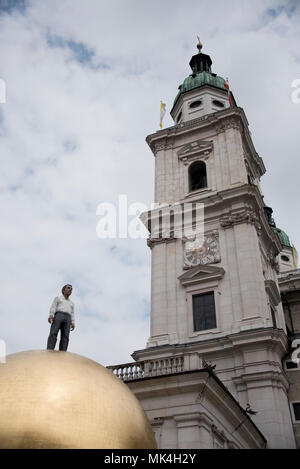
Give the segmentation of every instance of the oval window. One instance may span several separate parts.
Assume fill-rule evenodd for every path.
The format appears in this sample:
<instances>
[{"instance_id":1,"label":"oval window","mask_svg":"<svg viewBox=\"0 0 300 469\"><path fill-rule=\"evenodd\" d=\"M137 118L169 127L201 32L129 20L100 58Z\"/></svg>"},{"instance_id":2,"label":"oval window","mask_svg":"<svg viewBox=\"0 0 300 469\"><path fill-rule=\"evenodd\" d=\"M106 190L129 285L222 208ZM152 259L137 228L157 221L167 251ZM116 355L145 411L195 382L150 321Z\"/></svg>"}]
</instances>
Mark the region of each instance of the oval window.
<instances>
[{"instance_id":1,"label":"oval window","mask_svg":"<svg viewBox=\"0 0 300 469\"><path fill-rule=\"evenodd\" d=\"M224 106L225 105L221 102L217 100L213 100L212 102L214 106L215 105L216 107L223 108Z\"/></svg>"},{"instance_id":2,"label":"oval window","mask_svg":"<svg viewBox=\"0 0 300 469\"><path fill-rule=\"evenodd\" d=\"M180 112L177 118L177 124L179 122L182 116L182 112Z\"/></svg>"},{"instance_id":3,"label":"oval window","mask_svg":"<svg viewBox=\"0 0 300 469\"><path fill-rule=\"evenodd\" d=\"M285 255L282 255L281 258L283 261L288 262L290 261L289 257Z\"/></svg>"},{"instance_id":4,"label":"oval window","mask_svg":"<svg viewBox=\"0 0 300 469\"><path fill-rule=\"evenodd\" d=\"M192 101L194 102L190 103L189 107L193 109L198 107L201 106L202 102L201 100L195 100L197 101Z\"/></svg>"}]
</instances>

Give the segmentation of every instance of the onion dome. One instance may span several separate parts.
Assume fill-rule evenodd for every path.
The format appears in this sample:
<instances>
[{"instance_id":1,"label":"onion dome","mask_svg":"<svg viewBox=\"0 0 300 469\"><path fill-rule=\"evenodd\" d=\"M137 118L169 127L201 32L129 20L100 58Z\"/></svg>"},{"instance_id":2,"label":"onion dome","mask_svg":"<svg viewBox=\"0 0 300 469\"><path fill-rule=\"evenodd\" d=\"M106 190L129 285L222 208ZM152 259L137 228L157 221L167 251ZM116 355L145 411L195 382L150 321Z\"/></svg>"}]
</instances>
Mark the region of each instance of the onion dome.
<instances>
[{"instance_id":1,"label":"onion dome","mask_svg":"<svg viewBox=\"0 0 300 469\"><path fill-rule=\"evenodd\" d=\"M192 74L187 77L179 87L179 91L174 101L173 107L174 107L180 95L191 90L207 85L217 89L221 89L223 91L227 91L224 85L226 80L220 76L217 75L211 71L212 60L211 60L210 56L201 52L202 46L200 39L197 46L199 52L192 57L189 64L192 70Z\"/></svg>"},{"instance_id":2,"label":"onion dome","mask_svg":"<svg viewBox=\"0 0 300 469\"><path fill-rule=\"evenodd\" d=\"M275 232L278 237L280 241L282 246L288 247L291 248L292 246L291 244L288 236L284 231L279 228L277 228L273 217L272 216L273 211L272 207L264 206L264 210L268 223L274 232Z\"/></svg>"},{"instance_id":3,"label":"onion dome","mask_svg":"<svg viewBox=\"0 0 300 469\"><path fill-rule=\"evenodd\" d=\"M271 229L276 233L279 238L280 241L282 245L283 246L287 247L292 248L292 246L289 239L288 235L282 230L276 227Z\"/></svg>"}]
</instances>

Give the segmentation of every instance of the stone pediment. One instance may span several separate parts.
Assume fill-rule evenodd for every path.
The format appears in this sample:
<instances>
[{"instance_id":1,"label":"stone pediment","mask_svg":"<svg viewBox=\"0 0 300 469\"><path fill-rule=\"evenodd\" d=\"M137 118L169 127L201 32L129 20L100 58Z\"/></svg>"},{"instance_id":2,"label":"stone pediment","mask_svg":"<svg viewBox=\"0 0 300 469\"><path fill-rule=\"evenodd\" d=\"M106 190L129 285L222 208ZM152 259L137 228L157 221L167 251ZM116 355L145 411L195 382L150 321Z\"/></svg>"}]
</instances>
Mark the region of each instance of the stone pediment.
<instances>
[{"instance_id":1,"label":"stone pediment","mask_svg":"<svg viewBox=\"0 0 300 469\"><path fill-rule=\"evenodd\" d=\"M196 284L207 281L215 280L219 280L225 275L225 271L222 267L218 267L210 265L199 265L190 269L182 274L178 278L183 286L191 285Z\"/></svg>"},{"instance_id":2,"label":"stone pediment","mask_svg":"<svg viewBox=\"0 0 300 469\"><path fill-rule=\"evenodd\" d=\"M201 140L197 140L197 141L192 142L181 147L179 151L177 153L179 159L184 161L188 159L193 158L196 156L200 156L205 158L204 159L208 158L209 155L213 148L213 143L210 141Z\"/></svg>"}]
</instances>

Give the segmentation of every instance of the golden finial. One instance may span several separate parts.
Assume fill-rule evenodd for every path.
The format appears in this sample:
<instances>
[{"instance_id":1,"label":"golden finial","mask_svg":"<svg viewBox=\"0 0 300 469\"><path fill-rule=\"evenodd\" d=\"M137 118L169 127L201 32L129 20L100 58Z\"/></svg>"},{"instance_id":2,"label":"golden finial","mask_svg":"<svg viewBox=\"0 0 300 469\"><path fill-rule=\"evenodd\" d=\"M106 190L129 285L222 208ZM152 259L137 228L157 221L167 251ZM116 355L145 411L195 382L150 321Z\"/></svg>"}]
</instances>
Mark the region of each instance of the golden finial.
<instances>
[{"instance_id":1,"label":"golden finial","mask_svg":"<svg viewBox=\"0 0 300 469\"><path fill-rule=\"evenodd\" d=\"M197 36L198 40L198 41L197 47L199 51L200 53L203 46L200 40L199 36Z\"/></svg>"}]
</instances>

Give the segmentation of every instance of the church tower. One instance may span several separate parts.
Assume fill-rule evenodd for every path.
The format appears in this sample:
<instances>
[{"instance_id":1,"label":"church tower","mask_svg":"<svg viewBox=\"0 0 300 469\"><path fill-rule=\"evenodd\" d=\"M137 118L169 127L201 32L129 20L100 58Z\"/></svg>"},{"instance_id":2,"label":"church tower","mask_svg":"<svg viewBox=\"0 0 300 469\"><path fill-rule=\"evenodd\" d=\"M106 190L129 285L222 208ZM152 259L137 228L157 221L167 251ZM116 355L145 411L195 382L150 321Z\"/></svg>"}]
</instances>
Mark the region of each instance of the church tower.
<instances>
[{"instance_id":1,"label":"church tower","mask_svg":"<svg viewBox=\"0 0 300 469\"><path fill-rule=\"evenodd\" d=\"M287 395L288 383L283 371L282 360L287 351L286 325L278 285L278 260L283 250L281 240L271 215L272 209L266 206L260 187L260 180L265 172L264 164L254 147L244 110L238 106L224 79L212 72L212 61L209 55L202 53L202 45L199 40L198 51L190 60L191 73L180 86L171 111L174 125L150 135L146 139L155 157L155 201L158 205L143 218L149 232L148 244L151 249L151 318L150 335L146 348L132 353L135 361L152 360L157 362L165 357L184 358L185 362L200 359L212 365L217 376L244 409L248 404L257 412L252 419L267 440L269 448L294 448L295 443ZM180 237L176 236L182 216L176 216L178 209L183 210L190 210L191 230ZM197 227L197 207L204 207L204 222ZM168 210L170 223L169 230L163 228L164 211Z\"/></svg>"}]
</instances>

